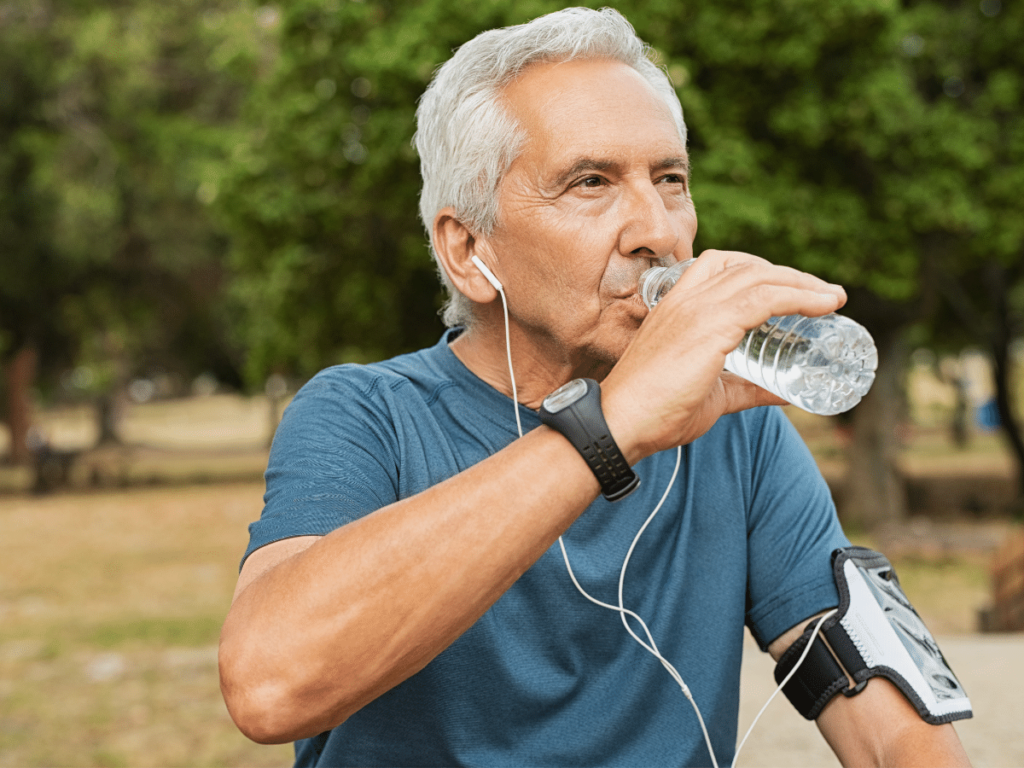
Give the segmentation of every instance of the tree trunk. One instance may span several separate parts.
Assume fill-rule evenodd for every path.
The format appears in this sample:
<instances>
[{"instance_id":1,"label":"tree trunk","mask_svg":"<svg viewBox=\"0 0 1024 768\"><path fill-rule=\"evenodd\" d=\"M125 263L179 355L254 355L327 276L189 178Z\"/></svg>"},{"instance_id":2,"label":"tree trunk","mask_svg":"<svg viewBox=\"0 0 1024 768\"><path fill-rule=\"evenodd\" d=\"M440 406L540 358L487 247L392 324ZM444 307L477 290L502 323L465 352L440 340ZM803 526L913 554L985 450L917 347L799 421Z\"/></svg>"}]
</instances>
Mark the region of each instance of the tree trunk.
<instances>
[{"instance_id":1,"label":"tree trunk","mask_svg":"<svg viewBox=\"0 0 1024 768\"><path fill-rule=\"evenodd\" d=\"M12 463L22 465L31 463L32 459L28 438L33 419L31 393L35 378L38 356L37 350L32 345L25 345L14 355L6 369L6 387L8 398L8 423L11 439L10 459Z\"/></svg>"},{"instance_id":2,"label":"tree trunk","mask_svg":"<svg viewBox=\"0 0 1024 768\"><path fill-rule=\"evenodd\" d=\"M1012 402L1011 373L1012 363L1010 349L1013 332L1011 321L1006 276L1001 268L993 266L988 275L988 286L993 308L994 324L990 347L993 356L996 399L1001 429L1016 460L1017 490L1018 501L1024 501L1024 442ZM1017 503L1018 509L1024 508L1023 504Z\"/></svg>"},{"instance_id":3,"label":"tree trunk","mask_svg":"<svg viewBox=\"0 0 1024 768\"><path fill-rule=\"evenodd\" d=\"M1010 382L1010 370L1011 364L1008 345L997 347L993 346L993 354L996 389L996 402L999 415L1000 427L1016 462L1016 484L1018 500L1024 501L1024 440L1012 406L1012 396Z\"/></svg>"},{"instance_id":4,"label":"tree trunk","mask_svg":"<svg viewBox=\"0 0 1024 768\"><path fill-rule=\"evenodd\" d=\"M900 446L898 427L903 420L904 400L902 381L906 352L903 329L898 327L885 329L880 327L872 330L879 353L879 366L873 388L852 413L852 440L847 450L847 473L839 508L843 523L857 529L868 530L882 523L900 520L906 517L907 507L905 482L899 473L896 462Z\"/></svg>"},{"instance_id":5,"label":"tree trunk","mask_svg":"<svg viewBox=\"0 0 1024 768\"><path fill-rule=\"evenodd\" d=\"M271 447L281 418L282 404L287 393L287 380L280 373L274 373L267 377L264 389L268 406L268 427L266 443L267 448Z\"/></svg>"},{"instance_id":6,"label":"tree trunk","mask_svg":"<svg viewBox=\"0 0 1024 768\"><path fill-rule=\"evenodd\" d=\"M959 373L953 381L955 389L955 403L950 426L951 440L958 449L965 450L968 446L970 436L968 422L970 407L967 395L967 383Z\"/></svg>"},{"instance_id":7,"label":"tree trunk","mask_svg":"<svg viewBox=\"0 0 1024 768\"><path fill-rule=\"evenodd\" d=\"M124 399L121 387L116 387L96 398L97 445L120 445L122 442L119 429L120 422L124 411Z\"/></svg>"}]
</instances>

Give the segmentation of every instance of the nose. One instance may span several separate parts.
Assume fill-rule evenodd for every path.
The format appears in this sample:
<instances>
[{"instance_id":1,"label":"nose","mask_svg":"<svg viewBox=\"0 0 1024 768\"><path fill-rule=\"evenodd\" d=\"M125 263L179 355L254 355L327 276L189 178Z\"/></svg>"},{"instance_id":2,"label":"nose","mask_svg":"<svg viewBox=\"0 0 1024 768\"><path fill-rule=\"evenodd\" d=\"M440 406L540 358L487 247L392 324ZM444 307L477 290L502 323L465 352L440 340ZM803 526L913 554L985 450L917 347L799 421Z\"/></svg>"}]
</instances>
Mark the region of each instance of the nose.
<instances>
[{"instance_id":1,"label":"nose","mask_svg":"<svg viewBox=\"0 0 1024 768\"><path fill-rule=\"evenodd\" d=\"M672 254L680 238L678 223L671 217L663 199L655 185L650 180L644 180L628 186L623 199L623 222L619 238L619 250L621 255L662 259Z\"/></svg>"}]
</instances>

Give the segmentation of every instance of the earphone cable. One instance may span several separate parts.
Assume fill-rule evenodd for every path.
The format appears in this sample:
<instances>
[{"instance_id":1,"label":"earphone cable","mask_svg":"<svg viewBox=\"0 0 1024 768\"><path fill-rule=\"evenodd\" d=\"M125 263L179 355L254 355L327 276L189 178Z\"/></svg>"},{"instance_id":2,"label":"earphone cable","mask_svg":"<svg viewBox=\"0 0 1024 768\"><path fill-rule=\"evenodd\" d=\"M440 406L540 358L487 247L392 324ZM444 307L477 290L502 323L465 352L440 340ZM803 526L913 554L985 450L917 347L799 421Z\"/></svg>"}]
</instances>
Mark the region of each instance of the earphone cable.
<instances>
[{"instance_id":1,"label":"earphone cable","mask_svg":"<svg viewBox=\"0 0 1024 768\"><path fill-rule=\"evenodd\" d=\"M620 571L619 586L619 606L605 603L589 595L579 583L570 564L563 537L559 536L558 541L569 576L578 591L589 601L599 606L619 613L625 627L632 638L657 659L679 686L684 695L691 704L697 716L714 768L719 768L705 723L694 698L679 672L660 652L647 625L639 615L623 606L623 585L626 568L631 555L641 535L663 505L674 484L681 462L681 446L677 451L676 465L668 485L659 502L634 537ZM496 286L502 302L505 326L506 350L513 398L513 404L519 437L523 437L511 351L507 298L499 282ZM632 616L642 627L648 642L644 642L633 630L627 622L626 616Z\"/></svg>"},{"instance_id":2,"label":"earphone cable","mask_svg":"<svg viewBox=\"0 0 1024 768\"><path fill-rule=\"evenodd\" d=\"M804 662L825 620L836 613L839 609L832 609L821 616L818 621L807 644L794 666L779 684L755 717L735 752L731 768L736 768L739 754L760 718L777 695L789 681Z\"/></svg>"},{"instance_id":3,"label":"earphone cable","mask_svg":"<svg viewBox=\"0 0 1024 768\"><path fill-rule=\"evenodd\" d=\"M693 708L696 715L714 768L719 768L708 730L694 697L678 671L660 652L646 623L638 614L624 607L624 579L629 562L641 536L664 504L674 486L681 464L682 447L678 446L676 462L669 482L659 501L632 540L620 570L618 585L618 606L605 603L589 595L578 581L571 566L563 537L559 536L558 541L566 568L572 582L582 596L596 605L619 613L621 621L630 636L657 659L675 681ZM793 668L775 690L758 713L736 750L731 767L735 768L740 752L760 718L772 701L803 663L824 621L838 611L834 608L820 618L806 647ZM492 282L499 294L502 302L504 319L507 357L518 436L523 436L516 385L511 354L510 329L506 296L499 282ZM634 618L643 629L647 642L637 635L627 622L627 616Z\"/></svg>"}]
</instances>

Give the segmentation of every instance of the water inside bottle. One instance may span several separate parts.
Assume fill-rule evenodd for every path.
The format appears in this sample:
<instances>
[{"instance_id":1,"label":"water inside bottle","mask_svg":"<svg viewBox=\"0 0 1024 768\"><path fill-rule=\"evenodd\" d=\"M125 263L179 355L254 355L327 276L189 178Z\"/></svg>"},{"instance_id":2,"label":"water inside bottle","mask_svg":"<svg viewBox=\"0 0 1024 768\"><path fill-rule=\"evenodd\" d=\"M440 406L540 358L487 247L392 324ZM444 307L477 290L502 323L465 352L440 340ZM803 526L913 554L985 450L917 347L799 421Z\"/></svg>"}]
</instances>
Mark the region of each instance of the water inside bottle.
<instances>
[{"instance_id":1,"label":"water inside bottle","mask_svg":"<svg viewBox=\"0 0 1024 768\"><path fill-rule=\"evenodd\" d=\"M741 344L726 359L726 369L778 394L799 407L820 415L834 415L850 409L867 393L873 382L877 365L877 351L870 337L859 325L845 317L834 314L815 319L798 316L775 317L748 333Z\"/></svg>"},{"instance_id":2,"label":"water inside bottle","mask_svg":"<svg viewBox=\"0 0 1024 768\"><path fill-rule=\"evenodd\" d=\"M840 315L832 314L810 319L799 315L771 318L759 327L747 333L738 347L726 357L726 369L776 394L797 406L816 414L834 415L848 410L858 403L871 387L877 366L877 350L868 332L856 322ZM644 302L652 309L675 283L693 260L668 267L652 267L640 277L639 289Z\"/></svg>"}]
</instances>

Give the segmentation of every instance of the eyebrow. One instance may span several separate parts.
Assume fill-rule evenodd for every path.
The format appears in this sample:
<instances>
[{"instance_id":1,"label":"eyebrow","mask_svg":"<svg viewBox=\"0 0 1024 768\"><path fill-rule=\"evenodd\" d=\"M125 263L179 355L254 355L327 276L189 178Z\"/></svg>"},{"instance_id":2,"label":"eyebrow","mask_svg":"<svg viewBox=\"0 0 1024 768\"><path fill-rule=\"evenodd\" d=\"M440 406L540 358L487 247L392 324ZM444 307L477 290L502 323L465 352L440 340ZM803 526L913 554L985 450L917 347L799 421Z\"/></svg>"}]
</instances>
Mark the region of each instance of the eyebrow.
<instances>
[{"instance_id":1,"label":"eyebrow","mask_svg":"<svg viewBox=\"0 0 1024 768\"><path fill-rule=\"evenodd\" d=\"M576 160L565 170L558 175L553 182L553 186L558 187L564 186L569 180L578 175L587 171L605 171L617 169L621 165L615 161L599 160L588 157L581 157ZM672 168L679 168L685 175L689 176L690 170L689 158L684 155L663 158L652 165L651 169L657 171Z\"/></svg>"},{"instance_id":2,"label":"eyebrow","mask_svg":"<svg viewBox=\"0 0 1024 768\"><path fill-rule=\"evenodd\" d=\"M685 175L689 176L691 168L688 155L684 155L665 158L653 166L653 170L662 170L672 168L680 168Z\"/></svg>"},{"instance_id":3,"label":"eyebrow","mask_svg":"<svg viewBox=\"0 0 1024 768\"><path fill-rule=\"evenodd\" d=\"M554 181L554 187L562 187L572 178L586 171L605 171L616 168L619 165L613 161L604 161L586 157L576 159L573 164L558 175Z\"/></svg>"}]
</instances>

